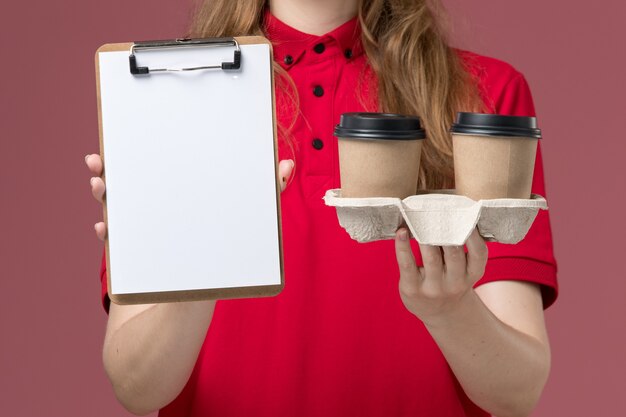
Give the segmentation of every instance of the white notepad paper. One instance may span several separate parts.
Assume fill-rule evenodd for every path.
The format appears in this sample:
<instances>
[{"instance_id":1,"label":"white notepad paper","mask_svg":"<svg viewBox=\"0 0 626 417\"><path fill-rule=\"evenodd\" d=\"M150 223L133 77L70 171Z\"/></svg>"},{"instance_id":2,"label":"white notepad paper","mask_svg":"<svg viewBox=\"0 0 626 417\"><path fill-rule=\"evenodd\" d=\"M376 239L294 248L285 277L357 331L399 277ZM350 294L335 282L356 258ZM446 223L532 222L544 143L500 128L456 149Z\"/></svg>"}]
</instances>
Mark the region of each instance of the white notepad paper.
<instances>
[{"instance_id":1,"label":"white notepad paper","mask_svg":"<svg viewBox=\"0 0 626 417\"><path fill-rule=\"evenodd\" d=\"M153 74L138 76L129 73L129 51L99 52L99 63L102 130L106 184L110 286L111 294L127 294L273 285L281 284L279 213L276 190L271 71L271 58L268 44L241 45L242 66L236 71L212 70ZM180 67L204 65L233 60L233 47L191 47L172 50L147 50L136 53L140 66L157 67Z\"/></svg>"}]
</instances>

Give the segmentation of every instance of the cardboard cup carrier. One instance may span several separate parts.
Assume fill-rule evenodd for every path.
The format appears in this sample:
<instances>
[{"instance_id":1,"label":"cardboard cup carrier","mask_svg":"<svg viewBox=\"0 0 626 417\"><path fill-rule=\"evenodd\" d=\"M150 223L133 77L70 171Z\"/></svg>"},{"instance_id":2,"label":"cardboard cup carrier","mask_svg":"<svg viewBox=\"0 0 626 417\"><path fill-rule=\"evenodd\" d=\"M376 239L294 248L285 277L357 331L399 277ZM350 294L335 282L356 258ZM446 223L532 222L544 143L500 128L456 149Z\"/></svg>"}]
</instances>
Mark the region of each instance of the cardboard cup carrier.
<instances>
[{"instance_id":1,"label":"cardboard cup carrier","mask_svg":"<svg viewBox=\"0 0 626 417\"><path fill-rule=\"evenodd\" d=\"M463 245L476 226L486 240L515 245L525 237L539 210L548 210L546 200L538 195L530 195L538 139L541 135L534 117L520 117L470 113L459 113L451 130L453 138L456 190L416 190L419 160L424 133L417 118L386 114L354 113L342 115L340 124L335 128L335 135L339 137L340 164L342 188L328 190L324 198L326 205L335 207L340 224L354 240L362 243L394 238L396 230L403 225L407 225L413 237L423 244L436 245Z\"/></svg>"},{"instance_id":2,"label":"cardboard cup carrier","mask_svg":"<svg viewBox=\"0 0 626 417\"><path fill-rule=\"evenodd\" d=\"M416 193L422 142L426 136L418 117L381 113L343 113L334 132L338 139L340 173L343 197L353 198L374 197L394 197L402 199Z\"/></svg>"},{"instance_id":3,"label":"cardboard cup carrier","mask_svg":"<svg viewBox=\"0 0 626 417\"><path fill-rule=\"evenodd\" d=\"M452 134L455 176L455 187L458 194L466 196L474 200L506 198L527 199L531 198L531 187L538 139L542 136L534 117L509 116L475 113L458 113L456 120L451 129Z\"/></svg>"}]
</instances>

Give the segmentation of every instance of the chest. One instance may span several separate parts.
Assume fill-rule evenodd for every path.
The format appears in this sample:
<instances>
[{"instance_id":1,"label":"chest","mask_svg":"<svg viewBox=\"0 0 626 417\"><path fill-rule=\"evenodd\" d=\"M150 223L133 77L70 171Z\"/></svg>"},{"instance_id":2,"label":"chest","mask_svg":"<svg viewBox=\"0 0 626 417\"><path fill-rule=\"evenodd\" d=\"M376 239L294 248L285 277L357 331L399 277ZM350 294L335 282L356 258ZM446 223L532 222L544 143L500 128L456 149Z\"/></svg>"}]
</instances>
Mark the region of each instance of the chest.
<instances>
[{"instance_id":1,"label":"chest","mask_svg":"<svg viewBox=\"0 0 626 417\"><path fill-rule=\"evenodd\" d=\"M312 62L298 63L287 69L287 73L292 83L285 79L277 83L276 93L277 107L277 121L279 125L279 159L294 159L296 163L296 171L292 181L314 193L310 188L326 185L339 188L340 183L338 161L337 139L332 133L342 113L349 112L376 111L376 80L364 56L348 59L341 54L330 58Z\"/></svg>"}]
</instances>

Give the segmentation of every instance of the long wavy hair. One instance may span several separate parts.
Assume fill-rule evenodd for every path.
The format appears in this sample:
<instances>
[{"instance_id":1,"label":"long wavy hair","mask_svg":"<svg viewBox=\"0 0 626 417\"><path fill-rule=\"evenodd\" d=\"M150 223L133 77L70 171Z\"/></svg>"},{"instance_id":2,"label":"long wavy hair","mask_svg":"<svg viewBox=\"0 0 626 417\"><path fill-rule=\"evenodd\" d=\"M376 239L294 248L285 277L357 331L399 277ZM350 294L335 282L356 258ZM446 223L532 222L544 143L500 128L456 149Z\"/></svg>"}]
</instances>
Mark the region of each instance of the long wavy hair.
<instances>
[{"instance_id":1,"label":"long wavy hair","mask_svg":"<svg viewBox=\"0 0 626 417\"><path fill-rule=\"evenodd\" d=\"M478 111L483 107L476 83L470 75L458 53L450 46L445 29L445 15L439 0L360 0L358 14L362 31L362 41L369 65L376 75L378 107L381 111L419 116L426 130L428 138L422 148L418 188L425 189L450 188L454 186L454 174L451 139L449 129L457 111ZM264 35L264 11L268 0L197 0L188 34L192 37L220 37L225 36ZM288 75L278 64L273 63L278 87L285 91L292 101L297 102L297 92ZM292 126L279 126L279 134L286 135Z\"/></svg>"}]
</instances>

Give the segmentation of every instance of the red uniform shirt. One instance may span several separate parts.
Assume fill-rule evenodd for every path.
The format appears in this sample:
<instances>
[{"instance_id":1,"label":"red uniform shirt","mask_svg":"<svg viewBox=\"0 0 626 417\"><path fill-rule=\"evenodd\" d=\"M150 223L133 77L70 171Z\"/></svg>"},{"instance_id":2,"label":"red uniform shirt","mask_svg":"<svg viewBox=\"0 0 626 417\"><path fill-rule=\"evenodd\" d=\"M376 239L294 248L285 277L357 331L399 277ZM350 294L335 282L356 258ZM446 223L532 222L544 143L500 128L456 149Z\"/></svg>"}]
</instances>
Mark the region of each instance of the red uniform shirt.
<instances>
[{"instance_id":1,"label":"red uniform shirt","mask_svg":"<svg viewBox=\"0 0 626 417\"><path fill-rule=\"evenodd\" d=\"M274 43L274 57L293 79L299 94L299 114L292 130L293 151L281 140L280 159L295 157L297 166L293 180L282 195L282 214L285 278L285 290L277 297L219 301L193 373L180 396L160 412L160 416L301 416L488 416L466 397L441 352L421 322L403 306L398 292L398 272L393 241L358 244L339 226L334 208L325 206L322 197L327 189L340 187L337 142L332 130L343 112L373 110L358 99L359 88L375 102L375 80L367 66L356 18L323 36L306 35L266 14L268 38ZM525 240L516 245L489 244L489 259L484 277L477 284L498 280L520 280L541 283L546 307L555 300L557 286L548 213L541 211ZM479 80L484 100L496 114L535 115L530 92L522 75L506 63L466 52L460 52ZM280 89L276 89L278 121L289 126L293 110ZM545 196L541 158L538 154L532 191ZM107 306L104 258L101 273L103 297ZM416 261L422 262L417 250Z\"/></svg>"}]
</instances>

